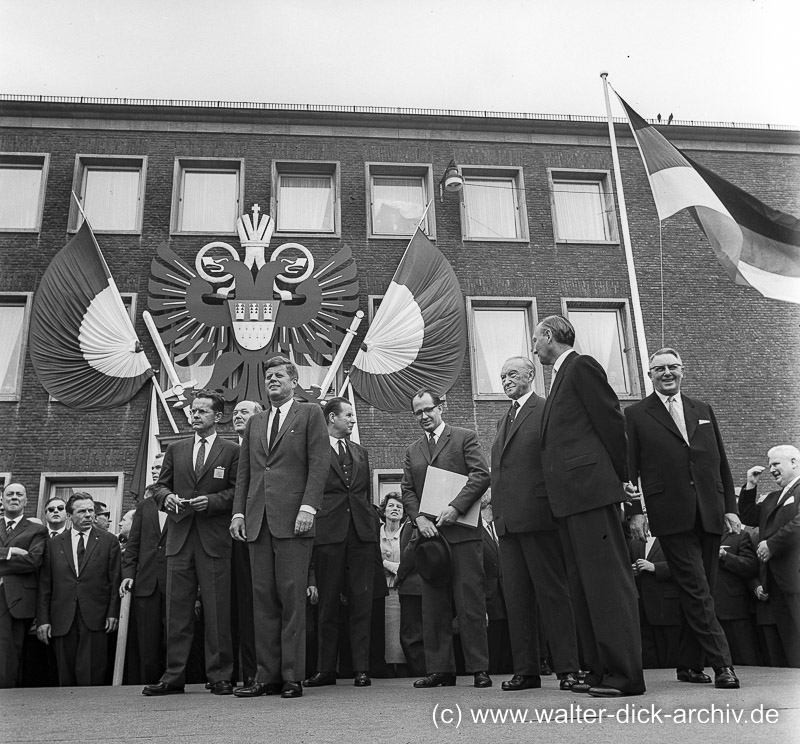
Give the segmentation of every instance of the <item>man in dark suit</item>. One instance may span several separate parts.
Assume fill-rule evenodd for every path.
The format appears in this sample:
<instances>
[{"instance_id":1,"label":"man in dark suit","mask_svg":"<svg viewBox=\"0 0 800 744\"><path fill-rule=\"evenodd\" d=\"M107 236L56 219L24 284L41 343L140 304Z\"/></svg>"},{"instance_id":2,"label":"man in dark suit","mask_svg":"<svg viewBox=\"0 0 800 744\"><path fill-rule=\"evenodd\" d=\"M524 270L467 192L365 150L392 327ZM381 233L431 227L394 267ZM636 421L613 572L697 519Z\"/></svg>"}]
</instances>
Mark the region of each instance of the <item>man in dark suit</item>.
<instances>
[{"instance_id":1,"label":"man in dark suit","mask_svg":"<svg viewBox=\"0 0 800 744\"><path fill-rule=\"evenodd\" d=\"M151 697L184 692L187 661L191 651L195 621L195 604L198 588L201 592L205 630L205 665L211 693L219 695L231 694L233 666L230 623L231 542L228 530L239 458L239 445L218 436L216 428L224 412L224 398L214 391L197 391L191 406L191 423L195 436L169 445L153 496L162 511L167 511L169 523L166 540L167 572L167 667L159 683L146 685L142 693Z\"/></svg>"},{"instance_id":2,"label":"man in dark suit","mask_svg":"<svg viewBox=\"0 0 800 744\"><path fill-rule=\"evenodd\" d=\"M16 687L20 660L26 632L36 614L36 602L38 574L46 549L47 533L43 526L31 521L23 515L27 499L26 489L20 483L12 483L3 488L2 497L3 514L0 520L0 688Z\"/></svg>"},{"instance_id":3,"label":"man in dark suit","mask_svg":"<svg viewBox=\"0 0 800 744\"><path fill-rule=\"evenodd\" d=\"M241 460L230 533L235 539L248 542L253 583L253 597L257 666L256 682L235 690L238 697L254 697L266 694L279 694L286 698L301 697L305 666L306 621L305 608L308 571L313 546L315 514L322 504L324 487L330 470L330 444L322 411L317 404L295 402L293 398L298 376L297 369L285 356L274 356L266 364L266 385L271 404L270 410L254 415L248 420L242 444Z\"/></svg>"},{"instance_id":4,"label":"man in dark suit","mask_svg":"<svg viewBox=\"0 0 800 744\"><path fill-rule=\"evenodd\" d=\"M166 533L168 523L167 514L159 509L157 503L152 497L153 489L149 486L145 492L143 501L137 506L122 561L122 572L123 580L119 590L121 596L132 590L138 643L141 680L147 684L156 684L164 673L166 660L166 608L167 586ZM163 454L158 461L158 469L155 475L156 481L160 473Z\"/></svg>"},{"instance_id":5,"label":"man in dark suit","mask_svg":"<svg viewBox=\"0 0 800 744\"><path fill-rule=\"evenodd\" d=\"M745 524L759 526L759 538L756 553L761 565L761 577L760 592L768 598L789 665L800 669L800 547L800 450L790 445L781 445L768 450L769 470L780 489L771 492L760 502L756 503L757 482L764 468L759 465L748 470L746 486L739 495L739 507Z\"/></svg>"},{"instance_id":6,"label":"man in dark suit","mask_svg":"<svg viewBox=\"0 0 800 744\"><path fill-rule=\"evenodd\" d=\"M585 683L571 686L574 692L587 692L599 698L641 694L645 691L636 596L626 540L621 523L620 503L626 499L627 466L624 421L617 398L602 367L593 357L575 353L575 329L563 316L549 316L539 323L533 335L534 350L544 365L553 365L551 389L544 408L541 435L542 461L548 500L559 527L575 621L585 663L590 667Z\"/></svg>"},{"instance_id":7,"label":"man in dark suit","mask_svg":"<svg viewBox=\"0 0 800 744\"><path fill-rule=\"evenodd\" d=\"M448 543L451 560L451 577L442 585L422 578L422 625L427 675L413 684L418 688L454 685L456 680L453 647L453 614L457 614L467 673L473 673L475 687L491 687L492 681L488 674L488 655L481 525L473 527L455 523L484 493L489 485L488 463L474 431L446 425L442 418L442 400L431 390L420 390L412 399L412 411L426 434L409 446L405 455L401 488L405 511L417 527L422 538L430 539L440 535ZM420 512L420 503L429 466L468 476L467 482L453 500L437 515L427 516Z\"/></svg>"},{"instance_id":8,"label":"man in dark suit","mask_svg":"<svg viewBox=\"0 0 800 744\"><path fill-rule=\"evenodd\" d=\"M94 501L89 493L80 492L72 495L67 502L67 510L71 520L71 528L50 540L40 576L37 606L37 636L46 645L52 637L60 686L93 686L103 684L108 660L108 645L106 635L115 631L118 624L120 600L118 589L121 581L119 544L115 536L94 526Z\"/></svg>"},{"instance_id":9,"label":"man in dark suit","mask_svg":"<svg viewBox=\"0 0 800 744\"><path fill-rule=\"evenodd\" d=\"M651 355L649 374L655 389L651 395L626 409L626 428L628 436L629 471L633 479L639 478L647 514L646 520L641 499L633 500L630 508L632 537L644 541L647 521L652 534L658 537L674 580L679 588L683 614L677 680L693 683L708 683L712 679L702 671L706 659L715 670L715 687L734 690L740 685L733 668L727 639L716 616L712 594L716 577L721 536L726 530L737 533L741 530L732 478L720 432L710 405L681 394L683 368L680 356L673 348L663 348Z\"/></svg>"},{"instance_id":10,"label":"man in dark suit","mask_svg":"<svg viewBox=\"0 0 800 744\"><path fill-rule=\"evenodd\" d=\"M481 511L483 559L487 616L487 637L490 674L511 672L513 665L506 606L502 585L503 575L498 537L494 525L494 520L491 502L491 492L487 491L481 499Z\"/></svg>"},{"instance_id":11,"label":"man in dark suit","mask_svg":"<svg viewBox=\"0 0 800 744\"><path fill-rule=\"evenodd\" d=\"M505 393L513 402L511 410L499 420L491 454L492 507L503 566L503 585L513 657L513 677L503 683L502 690L512 691L541 687L540 657L548 654L539 645L537 616L541 618L555 670L561 680L560 689L569 690L577 682L578 652L574 620L560 539L547 496L541 458L541 425L545 401L533 391L535 368L530 359L513 357L505 361L501 371L501 380Z\"/></svg>"},{"instance_id":12,"label":"man in dark suit","mask_svg":"<svg viewBox=\"0 0 800 744\"><path fill-rule=\"evenodd\" d=\"M331 464L321 507L316 517L313 557L319 597L318 612L318 672L304 682L305 688L336 684L341 596L346 595L349 635L355 686L363 687L371 685L369 673L370 628L378 521L369 497L370 471L367 449L348 439L355 423L355 414L349 401L343 398L332 398L323 409L330 442L329 455Z\"/></svg>"}]
</instances>

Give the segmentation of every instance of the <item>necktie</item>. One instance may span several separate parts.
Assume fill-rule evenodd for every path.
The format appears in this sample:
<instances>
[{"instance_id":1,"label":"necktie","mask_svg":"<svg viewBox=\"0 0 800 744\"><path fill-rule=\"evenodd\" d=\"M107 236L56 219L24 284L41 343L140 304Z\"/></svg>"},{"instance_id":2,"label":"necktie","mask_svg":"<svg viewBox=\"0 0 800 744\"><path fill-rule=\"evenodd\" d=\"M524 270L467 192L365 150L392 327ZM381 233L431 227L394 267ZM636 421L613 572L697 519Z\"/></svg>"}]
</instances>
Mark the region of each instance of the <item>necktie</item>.
<instances>
[{"instance_id":1,"label":"necktie","mask_svg":"<svg viewBox=\"0 0 800 744\"><path fill-rule=\"evenodd\" d=\"M520 406L518 401L516 399L512 405L509 415L509 424L513 424Z\"/></svg>"},{"instance_id":2,"label":"necktie","mask_svg":"<svg viewBox=\"0 0 800 744\"><path fill-rule=\"evenodd\" d=\"M15 526L15 522L8 520L10 521L6 521L6 530L8 535L10 535L13 531Z\"/></svg>"},{"instance_id":3,"label":"necktie","mask_svg":"<svg viewBox=\"0 0 800 744\"><path fill-rule=\"evenodd\" d=\"M346 459L346 446L343 439L338 439L338 457L340 465L344 466Z\"/></svg>"},{"instance_id":4,"label":"necktie","mask_svg":"<svg viewBox=\"0 0 800 744\"><path fill-rule=\"evenodd\" d=\"M56 537L58 533L55 531L51 531L50 534L50 538L52 538Z\"/></svg>"},{"instance_id":5,"label":"necktie","mask_svg":"<svg viewBox=\"0 0 800 744\"><path fill-rule=\"evenodd\" d=\"M196 479L199 479L203 469L205 461L206 447L206 439L201 437L198 449L195 464L195 475Z\"/></svg>"},{"instance_id":6,"label":"necktie","mask_svg":"<svg viewBox=\"0 0 800 744\"><path fill-rule=\"evenodd\" d=\"M436 441L435 436L436 435L432 434L429 436L428 445L430 454L433 456L436 446Z\"/></svg>"},{"instance_id":7,"label":"necktie","mask_svg":"<svg viewBox=\"0 0 800 744\"><path fill-rule=\"evenodd\" d=\"M84 533L80 531L79 535L79 539L77 547L77 567L79 572L85 555L85 544Z\"/></svg>"},{"instance_id":8,"label":"necktie","mask_svg":"<svg viewBox=\"0 0 800 744\"><path fill-rule=\"evenodd\" d=\"M269 438L269 449L271 450L277 438L280 427L280 408L275 408L275 414L271 426Z\"/></svg>"},{"instance_id":9,"label":"necktie","mask_svg":"<svg viewBox=\"0 0 800 744\"><path fill-rule=\"evenodd\" d=\"M668 400L668 410L671 416L679 430L684 440L688 443L688 434L684 423L677 409L677 403L674 396L671 396Z\"/></svg>"}]
</instances>

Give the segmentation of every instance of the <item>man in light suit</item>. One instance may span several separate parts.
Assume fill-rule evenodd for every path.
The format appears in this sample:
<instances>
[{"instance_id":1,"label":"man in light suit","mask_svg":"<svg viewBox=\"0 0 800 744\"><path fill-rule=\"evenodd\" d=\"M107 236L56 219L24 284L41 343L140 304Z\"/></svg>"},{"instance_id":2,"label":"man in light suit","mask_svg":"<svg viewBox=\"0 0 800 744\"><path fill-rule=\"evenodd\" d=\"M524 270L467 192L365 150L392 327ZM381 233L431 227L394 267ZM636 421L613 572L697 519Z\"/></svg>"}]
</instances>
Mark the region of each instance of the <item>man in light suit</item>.
<instances>
[{"instance_id":1,"label":"man in light suit","mask_svg":"<svg viewBox=\"0 0 800 744\"><path fill-rule=\"evenodd\" d=\"M514 676L502 684L502 690L512 691L541 687L540 657L548 654L539 645L537 616L540 616L549 644L555 671L560 677L560 690L570 690L577 681L578 651L574 620L560 539L547 496L541 458L541 425L545 401L533 391L535 368L530 359L513 357L505 361L501 371L501 381L506 395L513 401L512 408L499 420L491 454L492 508L501 553L503 584L511 642Z\"/></svg>"},{"instance_id":2,"label":"man in light suit","mask_svg":"<svg viewBox=\"0 0 800 744\"><path fill-rule=\"evenodd\" d=\"M586 692L598 698L641 694L645 691L636 596L626 540L621 523L620 503L636 490L628 483L624 421L617 398L602 367L590 356L575 353L575 330L566 318L551 315L539 323L533 335L534 350L544 365L552 365L554 376L543 414L541 443L547 495L560 532L577 631L585 662L590 669L585 682L572 686L573 692Z\"/></svg>"},{"instance_id":3,"label":"man in light suit","mask_svg":"<svg viewBox=\"0 0 800 744\"><path fill-rule=\"evenodd\" d=\"M467 512L481 497L489 485L488 463L474 431L445 424L442 418L442 399L431 390L420 390L412 399L412 411L426 434L409 446L405 455L401 488L405 511L417 527L422 538L430 539L440 535L448 543L451 560L451 576L443 586L422 578L422 602L423 638L427 675L413 684L418 688L454 685L456 680L453 647L453 614L457 615L467 673L473 673L475 687L491 687L492 681L488 674L488 651L486 625L485 581L482 552L482 527L479 519L477 527L456 524L457 518ZM420 512L420 503L429 466L469 476L466 484L451 502L437 515L429 517Z\"/></svg>"},{"instance_id":4,"label":"man in light suit","mask_svg":"<svg viewBox=\"0 0 800 744\"><path fill-rule=\"evenodd\" d=\"M350 401L343 398L332 398L325 406L323 412L326 421L330 443L329 453L331 466L324 493L322 507L317 513L313 557L319 597L318 612L318 672L304 682L304 687L317 687L336 683L336 673L342 594L347 597L348 626L355 687L370 686L369 664L370 630L378 523L377 514L369 501L370 471L367 450L349 439L356 419Z\"/></svg>"},{"instance_id":5,"label":"man in light suit","mask_svg":"<svg viewBox=\"0 0 800 744\"><path fill-rule=\"evenodd\" d=\"M640 480L647 518L642 514L643 501L636 499L631 502L631 534L635 539L644 540L648 521L651 533L658 537L674 580L679 588L683 614L677 674L678 681L707 684L712 679L702 671L706 659L715 670L715 688L736 689L740 685L733 669L728 641L716 616L712 594L716 577L721 536L726 530L737 533L741 530L732 478L720 432L710 405L681 394L683 368L680 356L673 348L663 348L651 355L649 375L653 382L655 392L626 410L626 428L628 436L629 470L632 478Z\"/></svg>"},{"instance_id":6,"label":"man in light suit","mask_svg":"<svg viewBox=\"0 0 800 744\"><path fill-rule=\"evenodd\" d=\"M169 445L153 496L160 509L167 512L169 523L166 542L167 570L167 666L159 683L146 685L142 693L150 697L184 692L186 669L194 635L195 609L198 587L201 593L205 626L205 665L211 693L218 695L231 695L233 666L230 623L231 543L228 527L239 459L239 445L219 437L215 429L224 412L224 398L214 391L197 391L191 406L191 422L195 436Z\"/></svg>"},{"instance_id":7,"label":"man in light suit","mask_svg":"<svg viewBox=\"0 0 800 744\"><path fill-rule=\"evenodd\" d=\"M771 492L760 502L756 503L757 482L764 468L759 465L748 470L746 486L739 495L739 508L746 525L759 525L759 540L756 551L761 567L758 597L766 596L772 609L776 625L790 666L800 669L800 450L790 445L781 445L768 450L769 470L780 489Z\"/></svg>"},{"instance_id":8,"label":"man in light suit","mask_svg":"<svg viewBox=\"0 0 800 744\"><path fill-rule=\"evenodd\" d=\"M119 543L115 536L94 526L94 501L89 493L79 492L70 496L67 505L72 527L50 540L40 574L37 607L37 637L46 644L53 640L60 686L96 686L104 683L108 658L108 642L106 636L117 629L120 603L118 590L121 579Z\"/></svg>"},{"instance_id":9,"label":"man in light suit","mask_svg":"<svg viewBox=\"0 0 800 744\"><path fill-rule=\"evenodd\" d=\"M234 539L248 542L253 583L253 601L257 665L256 682L234 690L237 697L255 697L266 694L279 694L285 698L302 697L301 681L305 676L305 611L307 578L313 545L315 516L322 503L324 489L330 468L330 444L322 411L317 404L295 402L293 398L298 376L297 370L287 357L273 356L266 364L266 385L271 404L270 410L256 414L248 420L242 444L240 468L230 532Z\"/></svg>"},{"instance_id":10,"label":"man in light suit","mask_svg":"<svg viewBox=\"0 0 800 744\"><path fill-rule=\"evenodd\" d=\"M4 488L2 494L3 515L0 519L0 688L15 687L25 634L36 613L36 604L38 572L46 550L47 532L43 526L31 521L23 515L27 499L26 489L20 483L11 483Z\"/></svg>"}]
</instances>

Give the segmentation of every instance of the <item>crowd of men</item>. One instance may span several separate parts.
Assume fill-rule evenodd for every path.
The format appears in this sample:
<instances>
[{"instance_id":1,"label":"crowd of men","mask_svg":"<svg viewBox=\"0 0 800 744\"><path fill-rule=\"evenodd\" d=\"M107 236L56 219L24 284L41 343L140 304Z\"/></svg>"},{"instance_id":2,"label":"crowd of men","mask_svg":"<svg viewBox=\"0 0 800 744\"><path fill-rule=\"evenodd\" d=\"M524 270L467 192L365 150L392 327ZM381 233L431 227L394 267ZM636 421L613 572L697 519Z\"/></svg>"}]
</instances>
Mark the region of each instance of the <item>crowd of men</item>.
<instances>
[{"instance_id":1,"label":"crowd of men","mask_svg":"<svg viewBox=\"0 0 800 744\"><path fill-rule=\"evenodd\" d=\"M644 667L675 667L677 680L735 690L740 683L733 664L800 665L800 451L786 444L768 450L768 468L778 488L759 498L756 485L766 467L751 467L738 497L713 409L682 392L684 365L675 349L661 348L648 361L654 393L623 411L602 367L590 356L576 353L573 326L562 316L549 316L535 328L534 352L553 375L546 399L535 393L533 360L514 356L502 365L501 383L512 405L498 423L488 458L474 431L446 424L441 393L421 388L409 403L423 434L406 449L399 497L409 524L398 536L403 558L389 565L400 594L402 644L416 689L455 685L457 672L472 675L475 688L492 687L490 672L509 672L503 691L541 688L544 658L553 667L559 689L602 698L644 694ZM321 405L296 400L297 370L287 358L276 355L265 364L269 408L241 400L232 413L239 444L218 434L225 401L216 391L198 391L191 405L192 437L172 444L154 465L154 482L139 505L123 517L119 539L108 529L108 509L85 492L47 500L43 524L25 517L26 490L15 482L4 487L0 539L0 687L26 682L25 660L38 659L60 685L106 684L122 596L132 595L136 673L149 697L183 693L199 657L207 689L215 695L301 697L305 689L337 684L346 671L357 687L371 686L375 660L383 651L383 628L377 608L386 593L378 514L371 502L369 452L350 438L356 418L350 402L337 397ZM309 605L316 605L316 634L309 644Z\"/></svg>"}]
</instances>

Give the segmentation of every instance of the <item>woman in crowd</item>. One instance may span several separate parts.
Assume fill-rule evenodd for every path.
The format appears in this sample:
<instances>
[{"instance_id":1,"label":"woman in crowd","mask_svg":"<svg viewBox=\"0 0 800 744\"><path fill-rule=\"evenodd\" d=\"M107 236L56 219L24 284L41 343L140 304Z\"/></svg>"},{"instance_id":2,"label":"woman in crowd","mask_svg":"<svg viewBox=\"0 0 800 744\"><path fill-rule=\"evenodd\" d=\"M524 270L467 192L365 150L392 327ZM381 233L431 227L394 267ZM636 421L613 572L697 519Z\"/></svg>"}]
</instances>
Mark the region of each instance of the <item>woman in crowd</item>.
<instances>
[{"instance_id":1,"label":"woman in crowd","mask_svg":"<svg viewBox=\"0 0 800 744\"><path fill-rule=\"evenodd\" d=\"M398 492L392 492L386 495L381 505L381 514L383 521L380 531L380 545L386 582L390 592L385 602L385 660L390 669L394 668L396 674L401 671L396 667L406 663L400 642L400 603L395 585L401 556L400 538L404 521L404 508Z\"/></svg>"}]
</instances>

